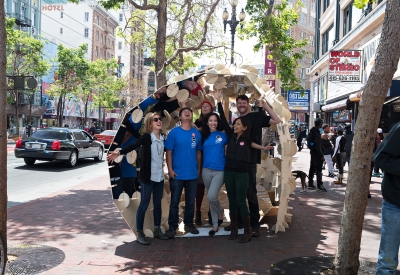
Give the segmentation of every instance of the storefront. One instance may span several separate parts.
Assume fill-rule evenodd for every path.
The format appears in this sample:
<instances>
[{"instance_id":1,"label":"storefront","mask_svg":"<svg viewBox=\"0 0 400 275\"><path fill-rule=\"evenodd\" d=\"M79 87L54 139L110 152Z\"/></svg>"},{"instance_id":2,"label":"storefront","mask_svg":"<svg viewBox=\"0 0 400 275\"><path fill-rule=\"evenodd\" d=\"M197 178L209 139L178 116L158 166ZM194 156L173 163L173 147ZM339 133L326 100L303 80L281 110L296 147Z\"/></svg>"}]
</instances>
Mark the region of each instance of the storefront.
<instances>
[{"instance_id":1,"label":"storefront","mask_svg":"<svg viewBox=\"0 0 400 275\"><path fill-rule=\"evenodd\" d=\"M289 109L292 115L291 120L298 126L299 126L303 127L307 129L309 127L308 123L309 119L310 107L310 90L296 91L289 90L288 93L288 99L287 101Z\"/></svg>"}]
</instances>

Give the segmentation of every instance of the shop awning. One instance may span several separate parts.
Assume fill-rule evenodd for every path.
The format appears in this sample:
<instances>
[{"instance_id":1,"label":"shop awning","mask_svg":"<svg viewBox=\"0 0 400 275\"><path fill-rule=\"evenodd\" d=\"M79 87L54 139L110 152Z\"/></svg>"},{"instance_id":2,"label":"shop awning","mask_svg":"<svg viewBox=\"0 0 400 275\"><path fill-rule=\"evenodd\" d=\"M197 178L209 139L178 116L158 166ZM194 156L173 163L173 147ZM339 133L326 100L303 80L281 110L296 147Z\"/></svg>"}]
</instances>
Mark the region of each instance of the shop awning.
<instances>
[{"instance_id":1,"label":"shop awning","mask_svg":"<svg viewBox=\"0 0 400 275\"><path fill-rule=\"evenodd\" d=\"M345 99L334 103L328 104L324 106L322 106L321 110L325 112L333 110L342 109L340 108L346 107L346 105L347 99Z\"/></svg>"}]
</instances>

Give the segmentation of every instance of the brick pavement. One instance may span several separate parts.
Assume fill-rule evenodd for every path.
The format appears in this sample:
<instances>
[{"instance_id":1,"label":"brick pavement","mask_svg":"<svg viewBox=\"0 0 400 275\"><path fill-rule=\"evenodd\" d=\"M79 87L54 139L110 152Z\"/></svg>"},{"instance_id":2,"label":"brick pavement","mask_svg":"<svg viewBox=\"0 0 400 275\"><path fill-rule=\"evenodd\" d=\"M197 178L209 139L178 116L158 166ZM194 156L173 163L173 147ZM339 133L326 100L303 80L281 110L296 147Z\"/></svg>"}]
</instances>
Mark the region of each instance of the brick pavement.
<instances>
[{"instance_id":1,"label":"brick pavement","mask_svg":"<svg viewBox=\"0 0 400 275\"><path fill-rule=\"evenodd\" d=\"M153 240L150 246L142 246L135 241L135 235L131 232L112 203L107 178L97 178L64 191L8 209L8 239L10 244L21 243L28 243L52 246L63 250L66 256L62 264L42 274L228 274L269 274L269 267L274 263L288 258L302 256L334 255L337 243L344 197L345 185L339 186L332 184L326 176L324 186L328 189L328 193L313 191L299 193L300 183L298 178L298 189L289 205L293 207L293 218L286 232L275 233L270 230L277 218L265 217L262 221L261 236L241 245L235 241L228 241L226 236L183 238L177 238L167 241ZM365 260L376 261L380 236L380 207L381 203L380 186L381 179L373 178L375 183L371 185L372 199L368 200L368 205L365 217L360 257ZM308 172L309 154L307 149L295 155L297 160L293 164L294 169Z\"/></svg>"}]
</instances>

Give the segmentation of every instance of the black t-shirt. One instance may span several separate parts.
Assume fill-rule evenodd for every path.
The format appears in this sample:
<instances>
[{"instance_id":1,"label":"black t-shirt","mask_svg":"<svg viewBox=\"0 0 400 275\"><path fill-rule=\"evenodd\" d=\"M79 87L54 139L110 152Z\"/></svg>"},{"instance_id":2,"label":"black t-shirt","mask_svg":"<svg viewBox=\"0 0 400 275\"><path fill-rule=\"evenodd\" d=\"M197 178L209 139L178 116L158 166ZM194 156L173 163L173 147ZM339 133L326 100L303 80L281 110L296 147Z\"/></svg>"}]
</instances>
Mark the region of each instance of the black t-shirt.
<instances>
[{"instance_id":1,"label":"black t-shirt","mask_svg":"<svg viewBox=\"0 0 400 275\"><path fill-rule=\"evenodd\" d=\"M253 126L251 129L253 135L254 133L254 142L260 145L261 145L262 133L262 127L270 127L270 116L268 116L262 108L259 108L259 111L263 112L263 119L261 123L261 127L254 128ZM255 149L256 148L251 148L251 163L256 163L260 164L261 162L261 150ZM245 118L249 120L251 124L251 125L255 125L257 122L258 116L257 112L251 112L243 116L239 117L241 118Z\"/></svg>"}]
</instances>

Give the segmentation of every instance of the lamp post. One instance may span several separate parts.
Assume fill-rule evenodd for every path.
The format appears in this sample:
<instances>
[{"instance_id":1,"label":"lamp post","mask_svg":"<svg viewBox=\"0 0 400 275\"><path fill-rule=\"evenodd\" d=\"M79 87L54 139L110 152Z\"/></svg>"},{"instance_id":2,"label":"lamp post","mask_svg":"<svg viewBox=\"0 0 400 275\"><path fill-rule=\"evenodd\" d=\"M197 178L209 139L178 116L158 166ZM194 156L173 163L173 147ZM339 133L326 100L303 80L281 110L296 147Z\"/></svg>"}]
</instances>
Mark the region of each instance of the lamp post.
<instances>
[{"instance_id":1,"label":"lamp post","mask_svg":"<svg viewBox=\"0 0 400 275\"><path fill-rule=\"evenodd\" d=\"M226 33L226 24L230 25L231 35L231 65L235 64L234 63L234 41L236 30L237 25L245 19L246 15L243 8L239 14L239 22L236 18L236 8L238 4L238 0L233 0L231 1L232 11L232 15L230 20L228 20L229 16L229 14L226 7L222 15L223 22L224 24L224 33Z\"/></svg>"}]
</instances>

